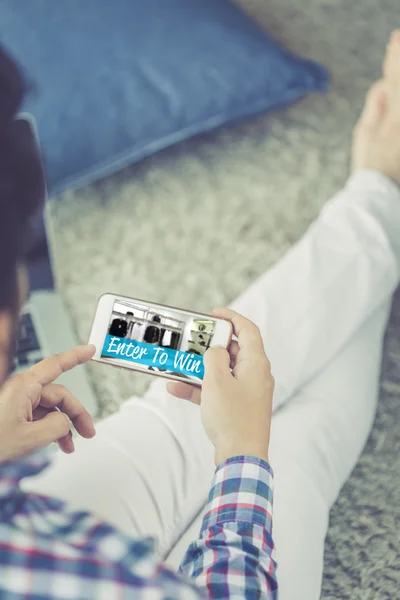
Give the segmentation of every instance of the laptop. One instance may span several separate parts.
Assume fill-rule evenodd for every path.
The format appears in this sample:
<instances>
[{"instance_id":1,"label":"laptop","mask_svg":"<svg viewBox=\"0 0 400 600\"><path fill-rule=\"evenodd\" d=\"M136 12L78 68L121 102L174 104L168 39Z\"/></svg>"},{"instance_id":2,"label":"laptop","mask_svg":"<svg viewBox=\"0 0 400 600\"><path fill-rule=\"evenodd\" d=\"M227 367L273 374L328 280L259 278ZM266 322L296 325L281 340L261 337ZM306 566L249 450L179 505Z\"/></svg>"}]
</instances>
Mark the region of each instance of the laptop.
<instances>
[{"instance_id":1,"label":"laptop","mask_svg":"<svg viewBox=\"0 0 400 600\"><path fill-rule=\"evenodd\" d=\"M27 302L22 310L13 373L19 373L50 355L70 349L78 345L78 341L60 296L57 292L56 279L54 274L51 249L52 245L51 225L48 213L48 203L46 200L45 209L37 214L33 222L33 239L26 257L30 287L30 294ZM95 394L88 377L85 366L81 365L70 371L63 374L57 381L67 387L82 403L92 416L96 416L98 412L98 405ZM27 137L27 143L33 143L38 147L35 123L30 115L22 114L15 123Z\"/></svg>"}]
</instances>

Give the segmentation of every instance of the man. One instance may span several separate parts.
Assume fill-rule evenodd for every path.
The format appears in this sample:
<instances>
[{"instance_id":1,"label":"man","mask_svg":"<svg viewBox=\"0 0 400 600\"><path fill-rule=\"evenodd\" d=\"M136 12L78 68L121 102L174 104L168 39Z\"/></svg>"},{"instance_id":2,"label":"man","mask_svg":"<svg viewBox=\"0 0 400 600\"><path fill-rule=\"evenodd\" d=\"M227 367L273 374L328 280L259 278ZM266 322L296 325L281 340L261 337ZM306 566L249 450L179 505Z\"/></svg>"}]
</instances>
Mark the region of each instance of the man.
<instances>
[{"instance_id":1,"label":"man","mask_svg":"<svg viewBox=\"0 0 400 600\"><path fill-rule=\"evenodd\" d=\"M205 379L201 392L183 383L169 383L169 395L162 381L154 382L144 398L126 401L120 412L100 422L94 439L76 439L76 452L70 456L57 451L51 467L22 484L23 493L16 485L21 476L37 474L44 467L45 457L28 453L56 439L66 454L73 451L67 415L83 438L93 437L92 420L76 399L53 382L60 372L92 357L93 349L85 346L41 362L26 375L6 380L0 391L0 579L1 597L64 598L197 598L276 598L278 580L281 600L319 599L323 561L323 545L331 506L359 456L370 429L376 404L382 342L392 294L399 281L400 261L400 32L394 33L384 63L384 77L370 91L354 139L353 174L346 186L325 208L303 239L234 303L235 309L217 309L214 315L232 320L237 339L228 350L215 348L205 353ZM22 237L23 210L15 217L12 207L23 202L26 192L19 159L4 171L2 163L13 153L12 120L21 94L9 91L6 103L2 99L0 137L0 206L8 225L1 229L2 290L0 330L1 372L4 381L23 288L20 245L16 242L6 262L3 239L9 229ZM194 540L187 551L177 576L159 561L166 556L173 565L183 554L187 530ZM273 382L259 329L236 310L258 323L277 383L271 432L269 436ZM272 474L269 457L275 473L274 536L279 567L276 571L271 533ZM1 68L1 97L20 80L7 63L9 85ZM91 511L96 517L83 512L74 513L54 497L69 501L73 507ZM120 534L100 518L119 528ZM215 462L217 469L209 492Z\"/></svg>"}]
</instances>

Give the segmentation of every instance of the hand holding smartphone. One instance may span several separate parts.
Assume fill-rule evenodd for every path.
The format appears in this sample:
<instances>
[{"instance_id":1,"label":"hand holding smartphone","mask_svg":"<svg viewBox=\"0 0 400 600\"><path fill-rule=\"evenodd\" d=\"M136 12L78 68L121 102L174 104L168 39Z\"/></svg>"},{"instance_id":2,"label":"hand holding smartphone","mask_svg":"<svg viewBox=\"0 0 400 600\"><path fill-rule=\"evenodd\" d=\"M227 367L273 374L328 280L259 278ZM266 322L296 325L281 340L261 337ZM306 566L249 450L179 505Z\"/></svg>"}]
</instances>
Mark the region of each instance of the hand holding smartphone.
<instances>
[{"instance_id":1,"label":"hand holding smartphone","mask_svg":"<svg viewBox=\"0 0 400 600\"><path fill-rule=\"evenodd\" d=\"M97 347L93 360L121 368L125 368L163 377L170 380L183 381L201 386L204 375L203 355L208 348L217 346L228 347L232 337L232 324L228 321L203 314L126 297L109 294L104 294L99 300L90 336L89 343Z\"/></svg>"},{"instance_id":2,"label":"hand holding smartphone","mask_svg":"<svg viewBox=\"0 0 400 600\"><path fill-rule=\"evenodd\" d=\"M89 340L96 348L93 360L166 378L180 383L173 383L168 387L171 394L201 405L201 416L206 433L215 448L215 461L217 465L226 458L245 455L258 457L268 461L268 451L274 382L259 330L252 322L230 309L219 309L216 317L120 296L105 294L99 301ZM201 390L191 386L202 386L204 371L203 357L208 348L230 347L230 360L227 352L217 348L207 354L207 380ZM233 329L238 342L231 343Z\"/></svg>"}]
</instances>

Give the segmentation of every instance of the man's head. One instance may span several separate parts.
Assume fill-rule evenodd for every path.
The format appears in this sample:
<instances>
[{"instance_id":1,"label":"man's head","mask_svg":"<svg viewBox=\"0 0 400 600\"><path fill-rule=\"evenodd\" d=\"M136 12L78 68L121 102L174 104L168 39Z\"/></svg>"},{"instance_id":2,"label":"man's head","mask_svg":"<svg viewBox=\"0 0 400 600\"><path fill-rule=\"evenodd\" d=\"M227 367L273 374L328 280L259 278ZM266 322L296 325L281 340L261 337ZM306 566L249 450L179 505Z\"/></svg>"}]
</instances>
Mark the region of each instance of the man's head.
<instances>
[{"instance_id":1,"label":"man's head","mask_svg":"<svg viewBox=\"0 0 400 600\"><path fill-rule=\"evenodd\" d=\"M0 385L6 376L12 351L19 310L26 291L26 277L24 273L24 256L29 244L31 219L41 208L44 198L44 189L40 159L31 138L27 139L15 119L20 108L25 92L25 83L15 63L0 46Z\"/></svg>"}]
</instances>

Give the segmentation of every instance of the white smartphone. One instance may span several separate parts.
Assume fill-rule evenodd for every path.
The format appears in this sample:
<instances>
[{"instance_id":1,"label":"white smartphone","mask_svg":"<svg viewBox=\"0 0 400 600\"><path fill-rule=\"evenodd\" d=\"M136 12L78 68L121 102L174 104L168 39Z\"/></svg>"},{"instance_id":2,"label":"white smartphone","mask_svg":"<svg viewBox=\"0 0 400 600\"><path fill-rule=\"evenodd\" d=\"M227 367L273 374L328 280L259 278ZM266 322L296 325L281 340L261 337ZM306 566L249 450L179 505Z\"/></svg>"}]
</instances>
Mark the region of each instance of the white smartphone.
<instances>
[{"instance_id":1,"label":"white smartphone","mask_svg":"<svg viewBox=\"0 0 400 600\"><path fill-rule=\"evenodd\" d=\"M89 342L97 348L93 360L122 368L130 369L179 381L183 380L200 386L204 376L203 356L207 349L214 346L228 347L232 337L232 326L230 322L207 315L141 300L109 294L104 294L99 300L91 331Z\"/></svg>"}]
</instances>

